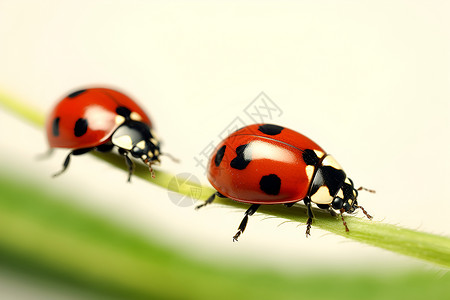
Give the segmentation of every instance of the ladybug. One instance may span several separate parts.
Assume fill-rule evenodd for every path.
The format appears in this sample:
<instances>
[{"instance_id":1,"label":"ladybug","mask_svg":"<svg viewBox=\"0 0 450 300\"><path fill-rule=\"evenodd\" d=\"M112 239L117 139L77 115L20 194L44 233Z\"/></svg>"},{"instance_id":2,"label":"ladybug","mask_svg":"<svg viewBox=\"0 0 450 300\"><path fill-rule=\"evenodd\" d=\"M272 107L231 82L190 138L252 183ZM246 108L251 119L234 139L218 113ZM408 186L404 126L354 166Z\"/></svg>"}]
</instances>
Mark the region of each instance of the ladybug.
<instances>
[{"instance_id":1,"label":"ladybug","mask_svg":"<svg viewBox=\"0 0 450 300\"><path fill-rule=\"evenodd\" d=\"M115 90L104 88L91 88L75 91L68 95L58 103L48 117L46 124L46 131L51 153L54 148L67 148L72 149L64 161L62 170L52 176L58 176L67 169L72 155L81 155L94 150L106 152L117 146L119 154L123 155L128 169L128 181L130 181L134 166L130 156L142 160L149 168L153 178L152 164L159 164L160 144L152 128L152 124L146 113L130 98L124 94Z\"/></svg>"},{"instance_id":2,"label":"ladybug","mask_svg":"<svg viewBox=\"0 0 450 300\"><path fill-rule=\"evenodd\" d=\"M345 230L349 231L342 213L353 213L357 208L361 209L368 218L372 218L357 202L358 190L374 191L360 187L356 189L341 167L335 159L309 138L293 130L273 124L254 124L242 128L236 131L223 140L215 149L209 161L207 177L210 182L217 191L204 203L196 208L204 206L213 202L216 196L230 198L239 202L251 204L237 230L232 240L236 242L238 238L244 231L248 221L248 217L254 214L261 205L268 204L283 204L289 207L302 200L307 208L308 219L307 221L306 236L310 236L310 230L313 218L311 203L315 203L320 208L329 210L332 215L336 215L335 210L339 211Z\"/></svg>"}]
</instances>

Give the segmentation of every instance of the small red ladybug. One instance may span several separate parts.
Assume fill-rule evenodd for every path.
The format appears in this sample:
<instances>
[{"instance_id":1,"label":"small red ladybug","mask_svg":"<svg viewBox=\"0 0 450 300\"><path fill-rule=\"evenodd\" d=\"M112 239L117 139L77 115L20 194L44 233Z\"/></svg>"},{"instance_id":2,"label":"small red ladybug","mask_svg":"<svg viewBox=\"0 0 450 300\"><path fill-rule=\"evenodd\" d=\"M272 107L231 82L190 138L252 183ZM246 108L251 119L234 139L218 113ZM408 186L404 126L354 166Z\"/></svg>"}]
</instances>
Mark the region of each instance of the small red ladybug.
<instances>
[{"instance_id":1,"label":"small red ladybug","mask_svg":"<svg viewBox=\"0 0 450 300\"><path fill-rule=\"evenodd\" d=\"M311 208L311 202L315 203L320 208L329 210L331 214L335 215L334 210L339 210L346 232L348 228L341 213L352 213L359 207L368 218L372 218L357 202L358 191L363 189L373 192L362 187L355 189L351 180L347 176L335 159L314 142L305 136L290 129L272 124L254 124L240 129L231 134L218 145L211 156L208 167L208 179L217 191L203 204L196 207L198 208L213 202L216 196L230 198L237 201L251 204L239 226L237 233L233 236L233 241L237 241L238 237L244 232L248 221L248 217L254 214L261 204L283 204L289 207L302 200L306 204L308 216L306 232L306 236L310 235L310 231L313 215Z\"/></svg>"},{"instance_id":2,"label":"small red ladybug","mask_svg":"<svg viewBox=\"0 0 450 300\"><path fill-rule=\"evenodd\" d=\"M105 88L91 88L79 90L70 94L59 102L48 117L46 125L47 136L51 149L56 148L68 148L73 149L67 156L64 162L62 170L53 176L59 175L67 169L72 155L81 155L93 150L104 152L112 150L114 146L118 147L119 153L124 156L129 172L127 181L131 181L134 165L129 156L140 159L148 166L153 176L152 164L159 164L160 144L152 129L152 124L148 116L134 101L124 94L114 90Z\"/></svg>"}]
</instances>

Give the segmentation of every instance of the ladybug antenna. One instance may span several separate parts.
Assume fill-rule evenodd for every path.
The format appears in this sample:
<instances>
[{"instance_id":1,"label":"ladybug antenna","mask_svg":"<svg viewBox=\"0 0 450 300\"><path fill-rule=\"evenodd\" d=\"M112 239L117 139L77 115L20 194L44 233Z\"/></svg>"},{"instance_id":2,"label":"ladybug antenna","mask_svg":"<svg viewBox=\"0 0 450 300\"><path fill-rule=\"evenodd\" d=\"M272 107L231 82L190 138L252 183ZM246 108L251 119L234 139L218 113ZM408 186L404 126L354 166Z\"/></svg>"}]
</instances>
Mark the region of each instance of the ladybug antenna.
<instances>
[{"instance_id":1,"label":"ladybug antenna","mask_svg":"<svg viewBox=\"0 0 450 300\"><path fill-rule=\"evenodd\" d=\"M356 207L361 209L368 219L371 220L374 218L369 214L368 213L362 206L356 206Z\"/></svg>"},{"instance_id":2,"label":"ladybug antenna","mask_svg":"<svg viewBox=\"0 0 450 300\"><path fill-rule=\"evenodd\" d=\"M376 191L372 189L369 189L361 186L356 190L360 191L362 190L372 193L376 193Z\"/></svg>"},{"instance_id":3,"label":"ladybug antenna","mask_svg":"<svg viewBox=\"0 0 450 300\"><path fill-rule=\"evenodd\" d=\"M348 225L347 227L347 222L345 220L343 216L343 214L345 211L342 207L340 210L340 216L342 221L345 228L345 231L348 232L349 232Z\"/></svg>"},{"instance_id":4,"label":"ladybug antenna","mask_svg":"<svg viewBox=\"0 0 450 300\"><path fill-rule=\"evenodd\" d=\"M54 148L49 148L46 152L42 153L36 155L36 160L42 160L47 159L53 154L54 150Z\"/></svg>"},{"instance_id":5,"label":"ladybug antenna","mask_svg":"<svg viewBox=\"0 0 450 300\"><path fill-rule=\"evenodd\" d=\"M165 153L160 153L160 155L169 157L172 161L176 163L180 163L180 160L177 158L173 156L169 153L167 153L163 152Z\"/></svg>"}]
</instances>

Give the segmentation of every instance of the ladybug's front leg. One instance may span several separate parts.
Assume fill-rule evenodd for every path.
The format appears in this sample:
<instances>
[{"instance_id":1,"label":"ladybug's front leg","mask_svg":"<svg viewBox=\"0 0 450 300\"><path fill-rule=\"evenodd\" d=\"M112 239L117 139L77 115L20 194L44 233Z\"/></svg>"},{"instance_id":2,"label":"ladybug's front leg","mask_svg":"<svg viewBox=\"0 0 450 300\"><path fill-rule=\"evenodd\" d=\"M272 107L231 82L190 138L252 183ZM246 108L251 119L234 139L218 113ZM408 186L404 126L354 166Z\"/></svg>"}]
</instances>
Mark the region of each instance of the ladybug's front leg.
<instances>
[{"instance_id":1,"label":"ladybug's front leg","mask_svg":"<svg viewBox=\"0 0 450 300\"><path fill-rule=\"evenodd\" d=\"M340 210L340 216L342 221L345 228L345 231L348 232L349 232L348 225L347 227L347 222L345 220L343 216L343 214L345 211L342 207Z\"/></svg>"},{"instance_id":2,"label":"ladybug's front leg","mask_svg":"<svg viewBox=\"0 0 450 300\"><path fill-rule=\"evenodd\" d=\"M317 204L318 207L322 209L327 210L330 214L331 216L336 217L337 215L333 208L332 208L330 204Z\"/></svg>"},{"instance_id":3,"label":"ladybug's front leg","mask_svg":"<svg viewBox=\"0 0 450 300\"><path fill-rule=\"evenodd\" d=\"M212 203L215 199L216 196L222 198L226 198L225 196L218 192L216 192L210 196L205 202L195 207L196 210L200 209L200 208Z\"/></svg>"},{"instance_id":4,"label":"ladybug's front leg","mask_svg":"<svg viewBox=\"0 0 450 300\"><path fill-rule=\"evenodd\" d=\"M53 177L59 176L61 174L66 170L70 162L71 155L81 155L89 152L93 150L95 148L83 148L81 149L76 149L71 151L67 156L63 164L63 169L53 175Z\"/></svg>"},{"instance_id":5,"label":"ladybug's front leg","mask_svg":"<svg viewBox=\"0 0 450 300\"><path fill-rule=\"evenodd\" d=\"M128 182L131 182L131 177L133 173L134 168L134 164L130 158L129 159L128 153L127 151L120 148L119 149L119 154L124 156L126 164L128 168Z\"/></svg>"},{"instance_id":6,"label":"ladybug's front leg","mask_svg":"<svg viewBox=\"0 0 450 300\"><path fill-rule=\"evenodd\" d=\"M45 152L37 155L36 158L37 160L41 160L49 158L53 153L54 152L54 148L47 148L49 149Z\"/></svg>"}]
</instances>

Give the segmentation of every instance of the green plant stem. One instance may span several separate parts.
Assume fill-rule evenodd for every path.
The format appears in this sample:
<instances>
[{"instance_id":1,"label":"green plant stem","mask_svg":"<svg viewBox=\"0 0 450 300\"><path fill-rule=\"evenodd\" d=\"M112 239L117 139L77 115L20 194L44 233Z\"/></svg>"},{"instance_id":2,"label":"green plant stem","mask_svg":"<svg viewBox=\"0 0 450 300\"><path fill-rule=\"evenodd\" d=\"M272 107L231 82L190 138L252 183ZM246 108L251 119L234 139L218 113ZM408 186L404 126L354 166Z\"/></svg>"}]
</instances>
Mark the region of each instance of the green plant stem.
<instances>
[{"instance_id":1,"label":"green plant stem","mask_svg":"<svg viewBox=\"0 0 450 300\"><path fill-rule=\"evenodd\" d=\"M74 201L67 201L68 196L47 191L24 176L2 169L0 173L0 266L22 271L40 278L47 278L57 283L78 287L108 296L108 299L171 299L299 299L299 295L306 299L400 299L423 299L423 295L436 299L447 299L450 277L436 278L434 272L417 272L406 274L386 274L381 277L376 274L343 270L322 273L314 268L287 274L258 266L246 267L232 262L219 260L207 262L186 257L181 249L173 250L150 238L142 236L134 231L113 223L103 217L73 205ZM346 289L351 289L351 293L346 293ZM341 289L345 292L335 293Z\"/></svg>"},{"instance_id":2,"label":"green plant stem","mask_svg":"<svg viewBox=\"0 0 450 300\"><path fill-rule=\"evenodd\" d=\"M45 124L45 118L42 113L41 113L32 106L24 102L19 101L13 97L8 94L0 92L0 104L6 109L14 113L26 121L30 122L34 125L41 127Z\"/></svg>"},{"instance_id":3,"label":"green plant stem","mask_svg":"<svg viewBox=\"0 0 450 300\"><path fill-rule=\"evenodd\" d=\"M338 217L333 217L321 210L314 209L315 217L312 228L319 228L350 239L427 261L448 268L450 267L450 238L403 228L398 226L372 221L350 216L345 216L350 232L345 232L341 221ZM280 205L267 205L260 208L257 212L305 224L307 219L305 206L297 205L290 208L286 208ZM44 118L33 110L29 109L27 105L8 97L0 96L0 103L19 116L37 125L42 126ZM146 167L138 164L135 170L134 175L167 189L170 181L176 176L162 170L155 171L157 177L152 179ZM200 200L206 200L214 191L211 187L199 186L202 192L200 195L191 195L190 186L196 184L191 182L186 183L174 191ZM97 158L102 159L119 168L126 169L122 158L112 154L94 154ZM227 199L219 199L214 201L223 205L245 208L249 206Z\"/></svg>"}]
</instances>

